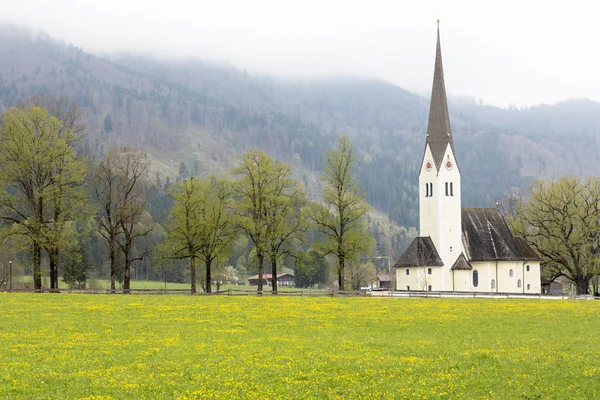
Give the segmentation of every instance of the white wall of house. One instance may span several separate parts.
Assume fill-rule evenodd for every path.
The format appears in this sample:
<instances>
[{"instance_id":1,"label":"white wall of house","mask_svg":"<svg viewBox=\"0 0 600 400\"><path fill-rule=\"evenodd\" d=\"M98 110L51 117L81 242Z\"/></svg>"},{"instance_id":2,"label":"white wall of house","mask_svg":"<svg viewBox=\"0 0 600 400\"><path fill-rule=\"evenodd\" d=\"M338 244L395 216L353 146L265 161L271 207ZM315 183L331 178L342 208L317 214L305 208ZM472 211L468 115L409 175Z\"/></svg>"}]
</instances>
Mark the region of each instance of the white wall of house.
<instances>
[{"instance_id":1,"label":"white wall of house","mask_svg":"<svg viewBox=\"0 0 600 400\"><path fill-rule=\"evenodd\" d=\"M432 291L440 291L442 286L443 272L442 266L432 267L418 267L396 268L396 278L397 290L401 290L405 291L410 289L412 291L428 291L430 286ZM407 269L409 272L407 275Z\"/></svg>"},{"instance_id":2,"label":"white wall of house","mask_svg":"<svg viewBox=\"0 0 600 400\"><path fill-rule=\"evenodd\" d=\"M518 261L489 261L484 262L470 262L474 270L468 271L455 271L455 291L489 292L508 293L517 293L536 294L541 292L540 271L540 263L537 261L528 262ZM477 270L478 278L478 285L474 286L473 272ZM469 278L467 279L465 272L468 272ZM526 269L529 265L529 271Z\"/></svg>"}]
</instances>

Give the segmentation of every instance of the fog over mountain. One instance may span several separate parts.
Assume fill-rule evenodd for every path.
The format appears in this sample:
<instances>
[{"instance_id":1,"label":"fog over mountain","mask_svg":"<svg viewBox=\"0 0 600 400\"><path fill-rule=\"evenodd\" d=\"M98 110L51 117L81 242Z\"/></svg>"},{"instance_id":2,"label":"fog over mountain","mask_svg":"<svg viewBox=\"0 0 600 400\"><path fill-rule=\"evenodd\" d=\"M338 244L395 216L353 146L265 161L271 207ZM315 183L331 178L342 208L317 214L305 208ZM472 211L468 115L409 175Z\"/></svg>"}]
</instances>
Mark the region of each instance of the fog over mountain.
<instances>
[{"instance_id":1,"label":"fog over mountain","mask_svg":"<svg viewBox=\"0 0 600 400\"><path fill-rule=\"evenodd\" d=\"M178 0L167 2L133 0L127 1L80 2L71 0L22 0L4 8L0 20L43 30L55 38L65 40L96 54L114 54L122 52L153 55L162 58L205 59L231 63L254 74L268 74L295 78L341 76L353 76L384 80L423 95L429 93L433 62L436 18L441 17L442 43L448 92L458 96L470 96L485 103L504 106L555 103L564 99L586 97L600 101L600 80L595 78L600 55L594 50L600 27L595 21L598 9L595 3L583 0L567 2L510 0L493 3L470 0L445 1L439 0L411 1L305 0L277 1L273 0L201 2Z\"/></svg>"},{"instance_id":2,"label":"fog over mountain","mask_svg":"<svg viewBox=\"0 0 600 400\"><path fill-rule=\"evenodd\" d=\"M360 159L355 172L373 207L401 225L408 227L418 225L417 170L422 157L429 106L428 99L382 80L346 77L296 80L275 78L209 62L177 60L128 54L108 57L95 56L78 47L58 42L46 35L32 34L25 29L5 26L0 31L0 111L33 95L50 93L73 101L85 111L87 130L82 145L91 156L101 157L110 146L128 144L143 148L151 160L156 182L176 179L182 172L203 175L209 172L225 172L232 166L236 155L254 146L293 165L313 200L318 198L317 177L323 167L323 154L333 147L336 137L345 133L354 141ZM524 187L535 177L555 177L569 174L596 175L600 173L600 103L586 99L571 99L552 105L505 109L482 105L470 98L450 98L450 109L452 128L463 181L463 205L468 206L491 206L511 187Z\"/></svg>"}]
</instances>

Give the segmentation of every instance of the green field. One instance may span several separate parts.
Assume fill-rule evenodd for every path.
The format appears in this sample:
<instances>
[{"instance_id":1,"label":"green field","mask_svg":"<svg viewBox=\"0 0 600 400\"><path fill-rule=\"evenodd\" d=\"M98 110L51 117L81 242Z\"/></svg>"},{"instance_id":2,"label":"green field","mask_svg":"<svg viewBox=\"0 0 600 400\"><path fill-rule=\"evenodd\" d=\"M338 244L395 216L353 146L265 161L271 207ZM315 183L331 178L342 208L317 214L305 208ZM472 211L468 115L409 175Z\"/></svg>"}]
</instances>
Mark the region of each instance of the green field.
<instances>
[{"instance_id":1,"label":"green field","mask_svg":"<svg viewBox=\"0 0 600 400\"><path fill-rule=\"evenodd\" d=\"M0 294L0 398L183 398L343 398L347 399L364 398L528 398L598 398L600 394L600 328L598 324L600 301L445 299L224 297L33 294Z\"/></svg>"}]
</instances>

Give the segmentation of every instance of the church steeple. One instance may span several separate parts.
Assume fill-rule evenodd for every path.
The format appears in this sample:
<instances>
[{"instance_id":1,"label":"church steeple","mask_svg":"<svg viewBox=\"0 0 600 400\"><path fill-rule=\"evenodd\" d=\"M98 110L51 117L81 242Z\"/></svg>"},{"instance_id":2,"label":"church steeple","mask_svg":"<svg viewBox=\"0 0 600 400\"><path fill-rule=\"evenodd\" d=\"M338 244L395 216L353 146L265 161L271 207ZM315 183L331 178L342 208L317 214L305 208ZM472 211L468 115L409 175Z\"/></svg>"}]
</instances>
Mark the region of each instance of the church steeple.
<instances>
[{"instance_id":1,"label":"church steeple","mask_svg":"<svg viewBox=\"0 0 600 400\"><path fill-rule=\"evenodd\" d=\"M450 124L448 108L445 87L440 40L439 25L439 19L438 19L436 55L430 109L427 132L426 144L429 144L437 171L442 167L443 159L449 143L454 154L454 149Z\"/></svg>"}]
</instances>

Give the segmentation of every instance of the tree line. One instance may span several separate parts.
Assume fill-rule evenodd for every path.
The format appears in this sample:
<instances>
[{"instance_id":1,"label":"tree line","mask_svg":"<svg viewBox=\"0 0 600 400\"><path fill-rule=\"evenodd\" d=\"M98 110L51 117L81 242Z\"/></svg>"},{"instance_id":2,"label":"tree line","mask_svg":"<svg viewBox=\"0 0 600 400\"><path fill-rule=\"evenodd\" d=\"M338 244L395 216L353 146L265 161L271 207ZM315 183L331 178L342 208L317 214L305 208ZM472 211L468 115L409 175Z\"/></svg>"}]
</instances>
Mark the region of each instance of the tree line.
<instances>
[{"instance_id":1,"label":"tree line","mask_svg":"<svg viewBox=\"0 0 600 400\"><path fill-rule=\"evenodd\" d=\"M38 96L4 112L0 129L0 214L2 240L30 256L34 290L42 290L42 259L45 255L49 264L50 289L59 290L59 265L63 271L63 279L71 284L85 282L90 255L84 248L94 241L96 248L106 251L111 292L120 281L125 292L131 290L132 264L152 258L154 264L166 269L172 261L186 260L191 292L196 293L200 281L204 291L211 292L215 264L222 264L231 257L232 250L241 243L250 248L259 278L257 291L262 292L266 260L272 275L276 277L282 260L290 260L300 270L299 279L310 282L323 274L322 260L327 257L334 261L339 287L343 289L351 280L346 277L347 263L368 257L373 246L364 191L360 189L351 170L357 159L352 143L346 136L340 137L335 148L326 154L323 175L323 203L310 203L303 189L303 182L295 178L290 165L274 159L259 149L252 148L237 158L236 164L226 176L211 175L204 177L182 176L166 190L172 204L164 223L157 225L149 211L149 173L151 166L142 150L131 147L110 148L101 159L91 159L78 144L84 135L81 111L74 105L61 99L48 96ZM159 231L164 240L159 244L144 240ZM200 263L205 275L201 280L195 275ZM277 293L277 279L272 279L272 292Z\"/></svg>"}]
</instances>

